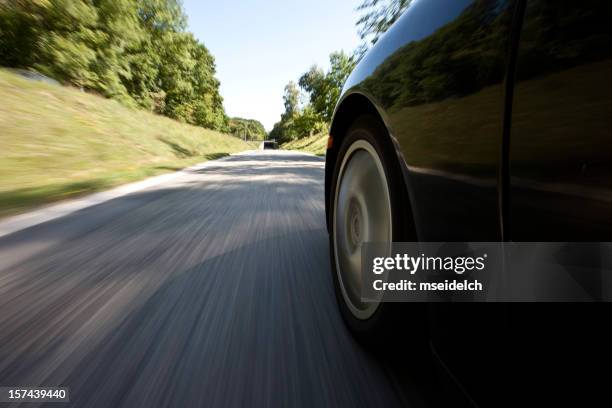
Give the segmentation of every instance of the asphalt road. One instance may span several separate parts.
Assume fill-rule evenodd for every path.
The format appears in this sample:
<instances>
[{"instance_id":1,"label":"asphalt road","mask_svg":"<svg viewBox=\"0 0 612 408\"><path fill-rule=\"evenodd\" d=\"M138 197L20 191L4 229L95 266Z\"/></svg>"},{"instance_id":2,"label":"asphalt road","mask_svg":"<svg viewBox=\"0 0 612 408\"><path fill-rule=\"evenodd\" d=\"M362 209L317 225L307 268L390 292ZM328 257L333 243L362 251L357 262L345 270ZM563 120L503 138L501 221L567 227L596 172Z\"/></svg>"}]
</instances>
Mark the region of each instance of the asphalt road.
<instances>
[{"instance_id":1,"label":"asphalt road","mask_svg":"<svg viewBox=\"0 0 612 408\"><path fill-rule=\"evenodd\" d=\"M328 245L324 219L323 180L324 164L321 158L294 153L268 151L235 156L186 173L167 183L93 206L61 218L0 238L0 385L70 386L71 406L155 407L162 406L317 406L397 406L405 402L386 366L356 344L344 326L336 307L328 262Z\"/></svg>"}]
</instances>

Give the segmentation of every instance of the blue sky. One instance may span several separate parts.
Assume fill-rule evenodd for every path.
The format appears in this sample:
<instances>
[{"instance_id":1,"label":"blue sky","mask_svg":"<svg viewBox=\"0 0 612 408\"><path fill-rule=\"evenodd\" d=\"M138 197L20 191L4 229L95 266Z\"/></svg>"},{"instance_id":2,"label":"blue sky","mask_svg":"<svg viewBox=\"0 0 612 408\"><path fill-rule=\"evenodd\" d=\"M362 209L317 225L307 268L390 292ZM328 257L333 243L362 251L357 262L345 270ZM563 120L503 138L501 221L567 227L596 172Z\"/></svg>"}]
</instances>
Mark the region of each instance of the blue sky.
<instances>
[{"instance_id":1,"label":"blue sky","mask_svg":"<svg viewBox=\"0 0 612 408\"><path fill-rule=\"evenodd\" d=\"M285 84L291 80L297 81L300 75L315 63L327 69L329 53L342 49L350 53L360 43L355 25L358 15L354 10L360 0L259 0L213 1L184 0L184 6L189 19L189 28L208 48L215 57L217 66L217 76L221 83L221 92L228 115L257 119L269 130L279 118L283 110L282 94Z\"/></svg>"}]
</instances>

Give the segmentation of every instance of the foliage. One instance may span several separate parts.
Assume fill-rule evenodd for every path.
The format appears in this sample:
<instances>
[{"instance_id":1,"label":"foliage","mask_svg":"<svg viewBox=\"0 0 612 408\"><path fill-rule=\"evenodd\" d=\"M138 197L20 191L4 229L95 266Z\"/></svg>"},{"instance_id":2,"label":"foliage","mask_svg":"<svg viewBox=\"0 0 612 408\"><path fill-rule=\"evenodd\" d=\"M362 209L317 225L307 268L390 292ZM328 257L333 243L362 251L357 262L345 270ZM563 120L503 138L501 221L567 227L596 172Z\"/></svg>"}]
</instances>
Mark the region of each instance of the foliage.
<instances>
[{"instance_id":1,"label":"foliage","mask_svg":"<svg viewBox=\"0 0 612 408\"><path fill-rule=\"evenodd\" d=\"M299 112L300 92L295 82L291 81L285 86L283 98L285 109L284 115L289 119L294 118Z\"/></svg>"},{"instance_id":2,"label":"foliage","mask_svg":"<svg viewBox=\"0 0 612 408\"><path fill-rule=\"evenodd\" d=\"M311 67L309 71L305 73L300 77L299 84L301 88L309 94L309 102L315 112L327 123L331 121L333 113L341 92L343 86L355 65L354 60L343 52L335 52L330 55L330 70L325 74L322 69L315 65Z\"/></svg>"},{"instance_id":3,"label":"foliage","mask_svg":"<svg viewBox=\"0 0 612 408\"><path fill-rule=\"evenodd\" d=\"M364 0L356 10L362 13L356 24L358 27L358 32L362 40L364 40L364 45L356 52L362 55L367 48L367 43L375 44L383 33L387 31L391 26L402 14L409 6L412 0Z\"/></svg>"},{"instance_id":4,"label":"foliage","mask_svg":"<svg viewBox=\"0 0 612 408\"><path fill-rule=\"evenodd\" d=\"M245 119L236 117L230 119L229 124L229 130L231 134L237 137L243 138L245 137L250 140L262 140L266 137L266 132L264 127L262 123L256 120L252 119Z\"/></svg>"},{"instance_id":5,"label":"foliage","mask_svg":"<svg viewBox=\"0 0 612 408\"><path fill-rule=\"evenodd\" d=\"M322 121L320 116L311 105L306 105L295 118L293 121L293 127L298 138L317 133L324 132L327 128L326 122Z\"/></svg>"},{"instance_id":6,"label":"foliage","mask_svg":"<svg viewBox=\"0 0 612 408\"><path fill-rule=\"evenodd\" d=\"M223 131L228 130L228 122L219 92L219 82L215 77L215 62L207 48L186 31L186 20L180 0L0 0L0 65L37 70L62 82L118 100L128 105L139 105L155 112L192 124Z\"/></svg>"},{"instance_id":7,"label":"foliage","mask_svg":"<svg viewBox=\"0 0 612 408\"><path fill-rule=\"evenodd\" d=\"M292 121L280 121L275 123L272 130L268 133L268 139L275 140L280 143L285 143L295 139L296 135L293 129L292 125Z\"/></svg>"},{"instance_id":8,"label":"foliage","mask_svg":"<svg viewBox=\"0 0 612 408\"><path fill-rule=\"evenodd\" d=\"M301 96L300 91L295 82L291 81L284 88L283 100L285 108L285 112L281 114L281 121L276 123L269 135L269 138L276 140L280 143L296 139L299 135L298 130L295 125L295 120L300 116L300 105L299 107Z\"/></svg>"},{"instance_id":9,"label":"foliage","mask_svg":"<svg viewBox=\"0 0 612 408\"><path fill-rule=\"evenodd\" d=\"M282 143L312 135L316 133L325 132L331 120L343 86L355 64L354 59L341 51L332 53L330 57L330 68L327 73L315 65L307 72L302 75L299 80L299 89L293 81L289 82L285 88L284 97L285 111L281 116L280 122L276 123L269 137L276 139ZM301 90L305 92L308 102L302 107L299 102L302 98Z\"/></svg>"},{"instance_id":10,"label":"foliage","mask_svg":"<svg viewBox=\"0 0 612 408\"><path fill-rule=\"evenodd\" d=\"M410 4L412 0L364 0L356 10L362 13L357 23L359 34L364 43L350 56L342 52L335 52L330 55L330 68L328 72L324 72L320 67L314 65L300 77L298 82L300 87L308 96L308 102L303 108L299 107L300 94L294 83L290 82L285 89L284 99L285 103L285 111L281 116L281 120L276 124L268 136L284 143L306 137L320 132L324 133L331 122L334 110L342 91L345 82L358 61L366 51L370 43L374 44L385 31L397 20ZM432 77L430 88L443 88L444 84Z\"/></svg>"}]
</instances>

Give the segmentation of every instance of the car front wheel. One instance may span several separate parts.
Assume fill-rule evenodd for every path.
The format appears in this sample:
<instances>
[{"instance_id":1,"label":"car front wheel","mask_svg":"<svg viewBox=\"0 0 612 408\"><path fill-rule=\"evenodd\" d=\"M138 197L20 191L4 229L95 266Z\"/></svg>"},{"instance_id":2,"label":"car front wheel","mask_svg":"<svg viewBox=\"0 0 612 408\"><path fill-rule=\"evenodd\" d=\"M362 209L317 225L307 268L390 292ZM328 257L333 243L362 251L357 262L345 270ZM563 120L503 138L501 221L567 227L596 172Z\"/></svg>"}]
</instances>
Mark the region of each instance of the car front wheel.
<instances>
[{"instance_id":1,"label":"car front wheel","mask_svg":"<svg viewBox=\"0 0 612 408\"><path fill-rule=\"evenodd\" d=\"M361 339L369 341L389 328L397 318L398 305L383 303L378 300L365 302L361 298L362 283L361 254L363 244L367 242L388 243L405 240L405 230L403 222L402 192L404 188L397 163L392 161L393 151L382 139L384 128L376 118L365 116L355 121L344 138L337 157L332 184L330 223L330 247L331 263L336 295L342 316L352 332Z\"/></svg>"}]
</instances>

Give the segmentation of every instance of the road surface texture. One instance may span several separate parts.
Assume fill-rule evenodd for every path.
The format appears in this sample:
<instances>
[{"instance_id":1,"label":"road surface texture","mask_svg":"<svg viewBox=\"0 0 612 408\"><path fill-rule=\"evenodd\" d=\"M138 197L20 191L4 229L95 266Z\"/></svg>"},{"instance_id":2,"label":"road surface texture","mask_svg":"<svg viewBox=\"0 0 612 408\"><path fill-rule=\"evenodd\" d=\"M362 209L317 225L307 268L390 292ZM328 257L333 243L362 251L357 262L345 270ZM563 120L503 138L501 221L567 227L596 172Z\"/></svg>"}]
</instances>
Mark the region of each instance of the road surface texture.
<instances>
[{"instance_id":1,"label":"road surface texture","mask_svg":"<svg viewBox=\"0 0 612 408\"><path fill-rule=\"evenodd\" d=\"M323 181L324 163L321 158L295 153L262 151L233 156L186 173L170 182L81 210L61 218L0 238L0 385L69 386L72 407L245 406L320 407L397 406L407 403L384 365L360 347L348 333L336 308L328 261L328 247L324 216Z\"/></svg>"}]
</instances>

